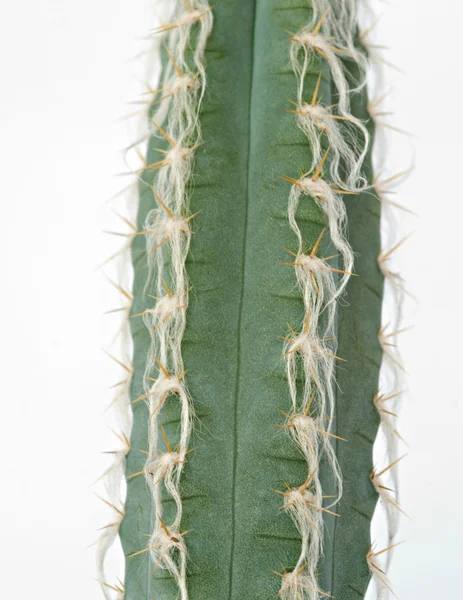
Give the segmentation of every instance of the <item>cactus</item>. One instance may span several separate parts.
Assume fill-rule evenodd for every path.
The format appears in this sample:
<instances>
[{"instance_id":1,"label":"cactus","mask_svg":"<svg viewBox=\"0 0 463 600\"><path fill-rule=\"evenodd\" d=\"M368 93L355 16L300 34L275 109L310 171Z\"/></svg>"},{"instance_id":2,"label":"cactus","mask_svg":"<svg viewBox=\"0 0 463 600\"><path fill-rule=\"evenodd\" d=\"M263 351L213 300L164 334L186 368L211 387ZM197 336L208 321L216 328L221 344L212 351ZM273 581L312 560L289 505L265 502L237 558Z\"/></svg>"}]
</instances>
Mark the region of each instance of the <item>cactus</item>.
<instances>
[{"instance_id":1,"label":"cactus","mask_svg":"<svg viewBox=\"0 0 463 600\"><path fill-rule=\"evenodd\" d=\"M99 549L100 580L107 598L171 600L252 599L314 600L332 596L346 600L364 597L372 575L376 579L378 599L391 587L378 557L393 547L399 502L382 480L397 464L398 433L384 404L398 393L400 359L389 342L398 332L385 330L381 322L384 277L398 289L402 282L384 266L394 248L380 252L381 185L374 179L371 154L375 127L369 111L366 84L369 45L358 33L356 0L286 0L220 1L212 9L206 0L174 0L167 19L151 33L161 40L162 74L158 89L149 90L148 148L143 167L136 174L140 194L136 230L130 237L134 273L133 298L129 319L133 342L133 367L126 367L133 422L130 441L125 433L118 465L126 464L127 494L124 510L112 503L119 516ZM125 582L114 584L103 581L103 559L108 545L119 530L126 561ZM371 548L370 525L379 494L386 508L391 540L384 550ZM373 446L380 422L389 440L389 465L373 470ZM392 369L394 389L378 391L381 363Z\"/></svg>"}]
</instances>

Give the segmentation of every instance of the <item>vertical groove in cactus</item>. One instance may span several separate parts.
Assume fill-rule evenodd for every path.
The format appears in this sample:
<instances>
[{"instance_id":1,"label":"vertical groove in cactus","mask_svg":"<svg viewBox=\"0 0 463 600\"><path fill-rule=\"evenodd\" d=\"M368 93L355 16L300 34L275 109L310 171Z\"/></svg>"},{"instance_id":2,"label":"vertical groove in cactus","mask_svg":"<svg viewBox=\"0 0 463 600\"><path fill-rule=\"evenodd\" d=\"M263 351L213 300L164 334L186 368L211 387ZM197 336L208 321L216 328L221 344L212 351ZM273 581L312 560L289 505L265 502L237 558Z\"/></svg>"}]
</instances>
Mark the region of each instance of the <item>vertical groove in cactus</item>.
<instances>
[{"instance_id":1,"label":"vertical groove in cactus","mask_svg":"<svg viewBox=\"0 0 463 600\"><path fill-rule=\"evenodd\" d=\"M333 238L333 223L323 200L303 193L294 214L303 239L301 249L288 221L288 198L303 173L313 175L318 166L325 179L345 173L344 182L333 180L332 190L348 190L359 183L351 156L358 157L367 180L372 181L370 154L364 162L365 123L368 119L366 91L350 95L351 109L340 93L339 73L323 53L315 53L304 76L304 96L309 102L315 95L323 106L339 105L339 128L354 153L344 151L324 134L317 150L317 131L302 128L288 98L297 100L297 79L290 60L292 35L311 23L323 30L324 4L299 0L222 0L213 7L214 24L205 48L206 86L199 116L204 143L195 150L191 177L184 181L188 190L192 235L185 265L190 285L181 350L185 383L195 415L180 478L181 516L179 531L186 548L175 546L160 556L153 530L171 537L179 506L166 488L159 486L162 520L147 482L154 477L145 453L167 454L179 448L182 417L177 394L171 392L156 415L157 445L153 450L149 442L153 405L150 397L133 403L131 449L127 458L127 497L120 535L126 560L125 599L131 600L267 599L278 595L285 600L314 600L326 594L347 600L363 597L370 577L366 556L370 545L370 521L378 496L370 480L372 448L378 426L378 414L373 403L382 355L377 335L380 325L383 278L376 260L379 250L379 204L370 190L341 196L348 216L347 240L355 254L355 277L348 277L342 255L330 260L336 289L347 283L345 301L335 302L335 338L322 347L348 362L336 362L335 380L322 381L335 400L335 410L315 416L326 419L327 438L316 436L320 455L316 474L308 471L308 462L290 434L292 408L285 352L292 350L292 332L301 333L309 322L293 264L302 251L321 258L339 254L340 242ZM153 191L170 164L163 164L170 144L158 130L167 131L172 114L167 110L149 142L146 165L162 165L145 169L140 178L139 231L132 244L134 278L131 326L134 346L132 400L140 400L151 388L146 377L162 378L164 365L155 365L150 332L139 315L152 305L160 289L153 287L147 264L151 253L160 249L147 243L146 216L160 204ZM301 489L308 480L321 488L316 499L327 498L315 513L320 515L320 547L304 555L304 536L283 506L288 499L288 490ZM200 21L205 2L178 0L175 4L184 24L195 11ZM297 399L309 390L303 361L298 360L294 376ZM338 53L335 57L336 68L348 70L356 81L360 77L355 62ZM193 26L192 49L186 51L186 62L194 74L199 23ZM329 450L339 463L343 480L343 497L333 507L339 488ZM161 255L166 289L171 290L169 251ZM174 572L186 560L185 590ZM172 68L171 57L164 51L164 68ZM320 329L325 325L327 310L319 315ZM318 383L312 381L312 393L320 394ZM336 34L332 14L327 22ZM308 520L309 542L314 538ZM297 584L286 585L292 575Z\"/></svg>"}]
</instances>

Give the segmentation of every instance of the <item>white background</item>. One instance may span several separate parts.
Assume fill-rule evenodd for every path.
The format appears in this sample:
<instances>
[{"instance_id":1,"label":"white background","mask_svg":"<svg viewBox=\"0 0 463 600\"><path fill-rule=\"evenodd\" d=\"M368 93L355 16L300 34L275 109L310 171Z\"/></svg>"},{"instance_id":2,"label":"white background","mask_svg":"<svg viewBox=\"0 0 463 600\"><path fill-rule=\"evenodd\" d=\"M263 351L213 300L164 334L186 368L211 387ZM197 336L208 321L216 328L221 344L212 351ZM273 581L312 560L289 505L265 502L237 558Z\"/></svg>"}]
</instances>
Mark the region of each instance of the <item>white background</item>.
<instances>
[{"instance_id":1,"label":"white background","mask_svg":"<svg viewBox=\"0 0 463 600\"><path fill-rule=\"evenodd\" d=\"M131 109L125 104L139 94L139 66L129 60L141 49L139 39L152 24L150 1L83 0L77 4L55 0L4 2L0 15L1 107L0 148L2 212L1 252L3 269L1 324L2 411L1 544L1 588L5 598L96 599L102 597L93 577L93 551L86 549L108 518L108 510L94 497L90 486L108 463L100 452L114 445L107 419L102 417L115 371L102 350L116 326L115 319L101 314L118 300L96 268L113 248L101 232L108 224L106 201L122 184L113 174L126 169L118 150L130 142L126 127L115 121ZM461 322L460 292L461 286L462 153L463 123L460 112L463 5L455 0L437 2L398 1L379 5L384 16L377 28L381 42L390 47L385 56L407 73L387 72L396 93L390 98L396 113L393 123L415 133L416 169L396 199L420 214L419 218L404 220L404 232L416 231L399 252L402 271L419 302L409 307L415 329L403 335L402 349L410 376L410 392L402 408L400 429L411 448L400 469L403 505L413 519L403 522L400 538L407 541L396 550L391 579L399 599L426 600L461 597L462 519L459 501L462 492L460 452L463 421L460 348ZM411 139L398 135L390 152L398 169L409 167Z\"/></svg>"}]
</instances>

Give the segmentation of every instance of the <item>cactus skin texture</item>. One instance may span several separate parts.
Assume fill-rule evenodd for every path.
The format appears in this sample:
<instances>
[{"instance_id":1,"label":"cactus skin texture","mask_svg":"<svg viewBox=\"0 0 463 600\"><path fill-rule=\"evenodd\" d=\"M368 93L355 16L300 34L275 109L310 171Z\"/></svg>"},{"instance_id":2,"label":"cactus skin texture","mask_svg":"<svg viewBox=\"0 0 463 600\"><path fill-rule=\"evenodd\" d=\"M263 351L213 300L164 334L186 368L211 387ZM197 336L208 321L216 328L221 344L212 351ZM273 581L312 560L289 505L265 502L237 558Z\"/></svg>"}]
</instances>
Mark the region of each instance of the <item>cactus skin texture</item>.
<instances>
[{"instance_id":1,"label":"cactus skin texture","mask_svg":"<svg viewBox=\"0 0 463 600\"><path fill-rule=\"evenodd\" d=\"M181 524L187 550L187 587L189 600L266 600L281 594L282 580L277 574L295 567L301 551L301 537L276 491L302 484L307 478L307 463L284 429L277 428L286 422L280 412L291 408L280 336L288 335L288 324L299 327L304 318L304 306L292 268L282 265L297 242L287 218L289 186L280 176L298 177L312 162L310 143L298 126L287 99L295 96L296 80L289 58L290 42L286 31L297 31L312 18L311 6L303 0L221 0L213 6L214 25L205 50L207 85L199 115L204 143L196 150L191 180L190 214L200 212L191 225L194 232L185 266L191 286L182 349L188 389L195 412L189 448L180 483L183 510ZM348 362L336 363L335 418L331 432L348 441L332 440L343 477L343 498L330 509L341 517L324 512L324 552L316 566L319 590L305 590L303 600L331 595L340 600L355 600L364 596L371 575L365 559L370 545L370 522L378 497L370 481L372 447L378 427L378 414L371 400L377 391L382 352L376 336L380 327L383 279L375 259L380 251L379 204L370 190L344 196L348 219L347 238L355 254L355 273L347 285L345 299L336 305L337 354ZM132 556L147 547L156 516L145 477L130 477L145 468L150 410L145 402L134 403L131 448L127 458L127 497L120 535L126 560L125 593L126 600L172 600L179 596L178 584L168 571L153 564L149 551ZM134 296L132 315L145 311L149 302L147 255L145 235L133 238ZM134 347L132 397L137 399L144 391L145 366L150 347L150 335L141 318L131 318ZM306 249L312 249L327 223L323 210L307 196L301 200L296 216ZM305 79L305 95L310 99L321 73L319 96L325 106L335 104L337 94L326 59L316 56ZM138 229L143 232L146 215L156 205L150 183L156 185L157 174L147 170L141 177ZM169 444L175 448L179 437L179 410L174 401L165 403L158 418ZM322 456L319 473L324 495L337 494L333 473ZM368 118L365 90L351 97L351 114L365 122ZM159 139L149 142L147 165L164 159ZM167 525L174 516L173 501L162 491L163 519ZM327 233L319 246L322 257L336 253ZM371 181L371 166L367 155L363 174ZM355 65L344 57L341 62L355 75ZM330 265L343 269L339 257ZM168 450L161 436L160 451ZM297 374L299 388L305 381Z\"/></svg>"}]
</instances>

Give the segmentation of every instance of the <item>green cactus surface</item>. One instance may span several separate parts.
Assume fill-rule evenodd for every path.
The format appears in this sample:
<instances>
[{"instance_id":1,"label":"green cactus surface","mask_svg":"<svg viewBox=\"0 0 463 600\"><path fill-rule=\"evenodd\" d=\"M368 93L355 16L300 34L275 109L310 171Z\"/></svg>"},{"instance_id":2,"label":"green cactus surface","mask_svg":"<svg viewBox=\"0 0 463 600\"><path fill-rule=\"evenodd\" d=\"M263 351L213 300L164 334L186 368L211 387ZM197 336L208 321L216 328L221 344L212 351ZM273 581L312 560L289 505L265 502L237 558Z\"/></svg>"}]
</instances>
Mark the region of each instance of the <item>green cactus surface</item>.
<instances>
[{"instance_id":1,"label":"green cactus surface","mask_svg":"<svg viewBox=\"0 0 463 600\"><path fill-rule=\"evenodd\" d=\"M303 485L308 476L306 461L285 428L285 416L291 409L282 337L304 326L305 309L293 268L286 263L296 260L286 250L297 252L297 238L288 224L288 198L292 185L281 176L297 179L311 167L312 145L298 125L290 100L295 99L297 82L290 60L291 36L313 18L311 3L303 0L218 0L212 8L214 23L205 48L206 83L199 116L203 142L196 150L188 185L192 235L185 266L191 287L181 347L186 383L195 415L180 483L182 507L181 528L187 550L186 587L189 600L268 600L275 597L294 598L281 592L283 577L298 563L302 536L283 506L285 489ZM342 195L347 213L347 240L355 254L354 271L343 294L336 301L337 357L332 387L335 399L331 441L343 476L343 498L323 512L323 551L316 566L319 590L306 590L300 600L330 595L340 600L363 598L371 576L366 557L370 544L370 526L378 495L371 483L372 449L380 420L372 399L377 392L382 353L378 340L384 279L376 261L380 250L380 204L370 189ZM126 561L125 600L174 600L181 597L176 579L161 565L156 566L146 549L157 518L150 490L142 473L146 462L150 408L145 401L134 402L131 449L127 457L127 499L120 534ZM145 235L138 235L132 245L134 277L131 325L134 346L133 359L132 400L144 395L147 359L152 336L139 314L145 311L155 290L150 288ZM330 236L329 223L322 204L307 195L301 197L296 215L305 250L321 257L338 254ZM317 89L320 102L327 107L339 101L328 60L316 53L305 76L304 95L309 101ZM173 393L159 411L160 453L178 446L181 415ZM148 212L157 206L153 192L159 171L146 168L141 176L138 230L143 233ZM320 483L325 496L336 496L338 489L324 452L319 467ZM371 134L365 89L351 95L351 115L366 123ZM163 161L168 143L154 136L150 139L146 165ZM165 489L160 490L165 527L175 515L175 504ZM349 86L359 76L357 64L342 54L342 67L352 75ZM362 169L369 182L372 175L369 151ZM299 392L305 385L303 369L298 367L296 381ZM329 262L331 267L344 270L339 255ZM194 41L187 58L194 73ZM323 152L329 148L328 139L322 138ZM161 45L164 64L170 59ZM323 171L330 167L330 151ZM163 129L171 118L167 110Z\"/></svg>"}]
</instances>

